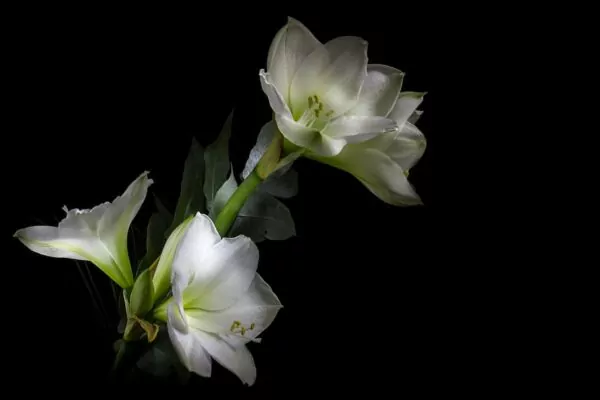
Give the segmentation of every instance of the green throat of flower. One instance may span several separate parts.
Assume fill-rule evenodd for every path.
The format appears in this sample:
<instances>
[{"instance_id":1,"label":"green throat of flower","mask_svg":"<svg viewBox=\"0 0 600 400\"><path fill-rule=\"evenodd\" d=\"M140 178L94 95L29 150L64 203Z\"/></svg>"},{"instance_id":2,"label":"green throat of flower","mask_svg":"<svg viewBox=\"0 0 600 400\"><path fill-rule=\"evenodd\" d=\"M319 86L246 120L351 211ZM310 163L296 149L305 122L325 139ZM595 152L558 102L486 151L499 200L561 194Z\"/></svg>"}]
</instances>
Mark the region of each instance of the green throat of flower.
<instances>
[{"instance_id":1,"label":"green throat of flower","mask_svg":"<svg viewBox=\"0 0 600 400\"><path fill-rule=\"evenodd\" d=\"M300 117L295 119L301 124L311 129L320 130L324 128L334 114L334 110L328 107L320 100L319 96L315 94L308 97L307 100L307 106L303 111Z\"/></svg>"}]
</instances>

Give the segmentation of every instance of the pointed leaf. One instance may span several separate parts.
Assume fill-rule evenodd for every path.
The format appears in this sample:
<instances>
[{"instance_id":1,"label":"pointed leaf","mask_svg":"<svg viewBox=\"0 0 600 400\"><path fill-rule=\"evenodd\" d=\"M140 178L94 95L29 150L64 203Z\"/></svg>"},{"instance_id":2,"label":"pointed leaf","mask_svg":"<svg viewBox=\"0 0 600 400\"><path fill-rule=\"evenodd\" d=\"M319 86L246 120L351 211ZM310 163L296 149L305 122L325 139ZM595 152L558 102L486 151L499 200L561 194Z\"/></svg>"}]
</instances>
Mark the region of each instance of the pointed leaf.
<instances>
[{"instance_id":1,"label":"pointed leaf","mask_svg":"<svg viewBox=\"0 0 600 400\"><path fill-rule=\"evenodd\" d=\"M213 203L210 210L209 217L214 221L216 217L221 211L229 199L238 187L233 170L233 166L231 166L231 172L229 177L218 190L213 201Z\"/></svg>"},{"instance_id":2,"label":"pointed leaf","mask_svg":"<svg viewBox=\"0 0 600 400\"><path fill-rule=\"evenodd\" d=\"M290 198L294 196L298 193L298 173L293 169L289 169L284 175L272 174L260 185L259 190L280 198Z\"/></svg>"},{"instance_id":3,"label":"pointed leaf","mask_svg":"<svg viewBox=\"0 0 600 400\"><path fill-rule=\"evenodd\" d=\"M158 210L158 212L153 213L148 224L146 238L146 254L139 264L137 274L145 270L158 258L166 240L165 233L171 224L173 217L157 198L155 198Z\"/></svg>"},{"instance_id":4,"label":"pointed leaf","mask_svg":"<svg viewBox=\"0 0 600 400\"><path fill-rule=\"evenodd\" d=\"M143 371L152 375L164 377L170 374L173 369L181 365L167 333L165 329L161 329L158 333L156 340L151 344L149 350L137 361L137 367Z\"/></svg>"},{"instance_id":5,"label":"pointed leaf","mask_svg":"<svg viewBox=\"0 0 600 400\"><path fill-rule=\"evenodd\" d=\"M242 234L248 236L255 242L259 242L265 239L272 240L285 240L295 235L295 225L289 209L285 205L270 194L260 191L256 191L247 201L240 211L232 227L230 236L234 236Z\"/></svg>"},{"instance_id":6,"label":"pointed leaf","mask_svg":"<svg viewBox=\"0 0 600 400\"><path fill-rule=\"evenodd\" d=\"M154 202L158 212L162 215L164 215L164 218L171 220L173 219L173 215L172 214L164 205L156 195L154 195Z\"/></svg>"},{"instance_id":7,"label":"pointed leaf","mask_svg":"<svg viewBox=\"0 0 600 400\"><path fill-rule=\"evenodd\" d=\"M175 228L188 217L199 211L204 213L205 209L204 197L202 190L204 179L204 150L200 144L193 138L189 152L185 162L179 197L172 223L165 233L165 237L168 237Z\"/></svg>"},{"instance_id":8,"label":"pointed leaf","mask_svg":"<svg viewBox=\"0 0 600 400\"><path fill-rule=\"evenodd\" d=\"M204 154L205 166L206 167L204 185L203 187L208 207L210 208L218 190L223 184L227 178L230 163L229 160L229 141L231 134L231 127L233 116L233 110L228 117L217 139L211 144L207 148Z\"/></svg>"}]
</instances>

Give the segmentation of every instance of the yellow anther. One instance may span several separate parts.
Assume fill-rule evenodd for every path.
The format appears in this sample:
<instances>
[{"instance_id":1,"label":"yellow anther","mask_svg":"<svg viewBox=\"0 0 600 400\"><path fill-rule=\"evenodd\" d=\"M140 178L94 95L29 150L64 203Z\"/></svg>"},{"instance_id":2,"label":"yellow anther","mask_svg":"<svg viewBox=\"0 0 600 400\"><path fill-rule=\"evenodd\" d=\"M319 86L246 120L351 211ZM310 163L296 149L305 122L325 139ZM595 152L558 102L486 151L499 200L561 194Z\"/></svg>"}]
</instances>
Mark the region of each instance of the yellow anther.
<instances>
[{"instance_id":1,"label":"yellow anther","mask_svg":"<svg viewBox=\"0 0 600 400\"><path fill-rule=\"evenodd\" d=\"M250 328L248 329L253 330L255 326L255 323L251 323Z\"/></svg>"},{"instance_id":2,"label":"yellow anther","mask_svg":"<svg viewBox=\"0 0 600 400\"><path fill-rule=\"evenodd\" d=\"M308 107L311 108L312 108L313 102L312 96L311 98L309 95L308 100Z\"/></svg>"},{"instance_id":3,"label":"yellow anther","mask_svg":"<svg viewBox=\"0 0 600 400\"><path fill-rule=\"evenodd\" d=\"M246 329L246 328L242 326L241 329L241 334L244 335L245 335Z\"/></svg>"},{"instance_id":4,"label":"yellow anther","mask_svg":"<svg viewBox=\"0 0 600 400\"><path fill-rule=\"evenodd\" d=\"M238 327L241 325L241 322L236 320L237 321L233 321L232 326L231 324L230 331L232 332Z\"/></svg>"}]
</instances>

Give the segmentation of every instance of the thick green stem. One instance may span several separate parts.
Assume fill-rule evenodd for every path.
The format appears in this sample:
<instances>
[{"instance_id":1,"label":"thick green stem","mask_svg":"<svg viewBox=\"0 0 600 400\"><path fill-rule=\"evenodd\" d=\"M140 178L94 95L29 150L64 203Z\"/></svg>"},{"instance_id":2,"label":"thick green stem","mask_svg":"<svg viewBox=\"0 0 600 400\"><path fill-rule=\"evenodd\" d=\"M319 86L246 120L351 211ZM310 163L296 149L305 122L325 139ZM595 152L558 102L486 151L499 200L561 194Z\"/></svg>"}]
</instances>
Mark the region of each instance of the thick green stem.
<instances>
[{"instance_id":1,"label":"thick green stem","mask_svg":"<svg viewBox=\"0 0 600 400\"><path fill-rule=\"evenodd\" d=\"M169 297L168 299L164 301L153 310L152 319L163 322L167 322L167 313L168 307L173 298Z\"/></svg>"},{"instance_id":2,"label":"thick green stem","mask_svg":"<svg viewBox=\"0 0 600 400\"><path fill-rule=\"evenodd\" d=\"M225 236L231 227L241 209L249 197L262 181L255 169L240 185L229 199L217 217L215 223L216 228L221 236Z\"/></svg>"}]
</instances>

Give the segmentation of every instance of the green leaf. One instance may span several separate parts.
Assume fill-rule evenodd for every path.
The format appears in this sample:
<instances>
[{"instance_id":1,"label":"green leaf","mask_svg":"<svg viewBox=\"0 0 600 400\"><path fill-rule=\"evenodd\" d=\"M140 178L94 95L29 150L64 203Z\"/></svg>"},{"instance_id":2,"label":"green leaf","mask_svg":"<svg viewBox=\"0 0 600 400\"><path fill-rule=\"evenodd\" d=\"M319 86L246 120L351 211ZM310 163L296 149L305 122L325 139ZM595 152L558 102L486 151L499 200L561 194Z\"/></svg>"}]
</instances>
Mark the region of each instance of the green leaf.
<instances>
[{"instance_id":1,"label":"green leaf","mask_svg":"<svg viewBox=\"0 0 600 400\"><path fill-rule=\"evenodd\" d=\"M160 258L156 267L153 272L152 280L154 289L154 297L155 303L168 293L170 285L171 275L171 268L176 249L187 228L193 219L193 216L189 216L185 221L178 225L168 238L162 250Z\"/></svg>"},{"instance_id":2,"label":"green leaf","mask_svg":"<svg viewBox=\"0 0 600 400\"><path fill-rule=\"evenodd\" d=\"M151 344L149 349L142 356L137 362L137 367L141 370L154 376L161 377L165 377L169 375L174 371L178 371L181 366L186 372L187 370L182 365L171 343L166 329L160 329L158 336L155 341Z\"/></svg>"},{"instance_id":3,"label":"green leaf","mask_svg":"<svg viewBox=\"0 0 600 400\"><path fill-rule=\"evenodd\" d=\"M218 190L226 180L230 165L229 158L229 141L231 134L231 128L233 116L233 110L229 115L217 139L211 144L207 148L204 154L205 165L206 167L204 185L204 193L208 208L210 208Z\"/></svg>"},{"instance_id":4,"label":"green leaf","mask_svg":"<svg viewBox=\"0 0 600 400\"><path fill-rule=\"evenodd\" d=\"M233 166L231 166L231 172L229 177L223 184L219 189L216 194L212 204L210 208L209 217L214 220L221 211L229 199L238 187L233 170Z\"/></svg>"},{"instance_id":5,"label":"green leaf","mask_svg":"<svg viewBox=\"0 0 600 400\"><path fill-rule=\"evenodd\" d=\"M283 174L278 174L276 173L271 175L260 185L259 190L280 198L290 198L294 196L298 193L298 173L293 169L289 169Z\"/></svg>"},{"instance_id":6,"label":"green leaf","mask_svg":"<svg viewBox=\"0 0 600 400\"><path fill-rule=\"evenodd\" d=\"M155 201L158 211L152 214L148 224L146 238L146 253L144 257L141 261L138 267L138 274L145 270L159 257L164 244L166 240L165 233L169 227L173 219L173 217L169 211L165 208L159 200L155 196Z\"/></svg>"},{"instance_id":7,"label":"green leaf","mask_svg":"<svg viewBox=\"0 0 600 400\"><path fill-rule=\"evenodd\" d=\"M289 209L285 205L270 194L262 191L256 191L249 198L240 211L232 227L228 236L234 236L242 234L248 236L255 242L259 242L265 239L272 240L285 240L295 235L295 225Z\"/></svg>"},{"instance_id":8,"label":"green leaf","mask_svg":"<svg viewBox=\"0 0 600 400\"><path fill-rule=\"evenodd\" d=\"M188 217L198 212L205 212L205 203L202 191L204 180L204 151L201 145L193 138L188 155L185 162L179 197L172 223L165 233L165 237L168 237L175 228Z\"/></svg>"},{"instance_id":9,"label":"green leaf","mask_svg":"<svg viewBox=\"0 0 600 400\"><path fill-rule=\"evenodd\" d=\"M152 281L151 271L147 269L141 273L136 280L133 287L130 299L130 312L134 315L141 318L152 309L153 304L154 288Z\"/></svg>"},{"instance_id":10,"label":"green leaf","mask_svg":"<svg viewBox=\"0 0 600 400\"><path fill-rule=\"evenodd\" d=\"M172 219L173 217L172 213L168 210L156 195L153 196L155 205L159 213L165 215L165 217L170 218Z\"/></svg>"}]
</instances>

